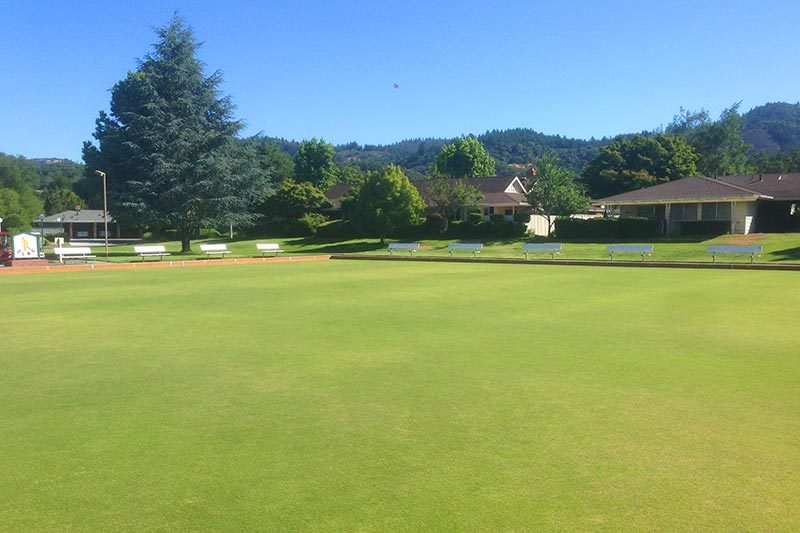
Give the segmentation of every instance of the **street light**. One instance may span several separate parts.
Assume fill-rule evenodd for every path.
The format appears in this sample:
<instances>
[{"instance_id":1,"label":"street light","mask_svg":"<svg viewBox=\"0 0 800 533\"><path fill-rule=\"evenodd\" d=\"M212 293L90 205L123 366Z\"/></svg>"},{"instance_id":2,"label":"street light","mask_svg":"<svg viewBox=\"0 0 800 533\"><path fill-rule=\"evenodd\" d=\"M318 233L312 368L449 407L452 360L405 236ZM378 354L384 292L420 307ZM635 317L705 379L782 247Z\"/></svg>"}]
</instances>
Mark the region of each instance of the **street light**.
<instances>
[{"instance_id":1,"label":"street light","mask_svg":"<svg viewBox=\"0 0 800 533\"><path fill-rule=\"evenodd\" d=\"M45 214L39 214L37 218L40 223L40 237L41 241L40 248L40 252L44 252L43 251L45 243L44 238L44 231L43 226L45 218Z\"/></svg>"},{"instance_id":2,"label":"street light","mask_svg":"<svg viewBox=\"0 0 800 533\"><path fill-rule=\"evenodd\" d=\"M105 172L99 170L95 170L95 173L103 178L104 211L104 228L105 250L105 256L107 260L109 254L108 233L108 218L107 195L107 177Z\"/></svg>"}]
</instances>

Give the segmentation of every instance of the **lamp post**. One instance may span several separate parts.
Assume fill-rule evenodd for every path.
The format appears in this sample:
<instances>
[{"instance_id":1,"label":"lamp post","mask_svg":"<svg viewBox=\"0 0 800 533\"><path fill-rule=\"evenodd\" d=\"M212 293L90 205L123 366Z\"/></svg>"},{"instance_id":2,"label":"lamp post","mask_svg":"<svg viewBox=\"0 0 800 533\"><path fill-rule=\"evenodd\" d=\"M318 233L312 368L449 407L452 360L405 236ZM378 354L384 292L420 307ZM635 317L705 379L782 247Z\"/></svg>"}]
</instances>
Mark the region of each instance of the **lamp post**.
<instances>
[{"instance_id":1,"label":"lamp post","mask_svg":"<svg viewBox=\"0 0 800 533\"><path fill-rule=\"evenodd\" d=\"M39 214L37 218L40 223L40 243L39 252L43 252L45 242L44 239L44 233L43 226L45 218L45 214Z\"/></svg>"},{"instance_id":2,"label":"lamp post","mask_svg":"<svg viewBox=\"0 0 800 533\"><path fill-rule=\"evenodd\" d=\"M0 233L2 230L2 226L3 218L0 218Z\"/></svg>"},{"instance_id":3,"label":"lamp post","mask_svg":"<svg viewBox=\"0 0 800 533\"><path fill-rule=\"evenodd\" d=\"M103 178L103 185L104 207L104 222L105 256L107 260L109 254L108 233L108 219L107 196L107 177L105 172L99 170L95 170L95 173Z\"/></svg>"}]
</instances>

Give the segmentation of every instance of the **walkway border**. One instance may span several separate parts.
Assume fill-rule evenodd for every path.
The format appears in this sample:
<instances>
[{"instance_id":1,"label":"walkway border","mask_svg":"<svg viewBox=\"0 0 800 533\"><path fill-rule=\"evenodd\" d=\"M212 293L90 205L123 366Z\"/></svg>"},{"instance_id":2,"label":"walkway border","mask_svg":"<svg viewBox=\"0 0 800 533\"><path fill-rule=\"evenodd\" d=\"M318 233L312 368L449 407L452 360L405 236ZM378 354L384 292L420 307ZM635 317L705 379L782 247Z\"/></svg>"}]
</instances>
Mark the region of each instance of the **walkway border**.
<instances>
[{"instance_id":1,"label":"walkway border","mask_svg":"<svg viewBox=\"0 0 800 533\"><path fill-rule=\"evenodd\" d=\"M427 262L461 263L480 264L509 264L532 265L569 266L619 267L654 268L699 269L732 270L781 271L800 271L800 264L751 263L714 263L692 262L642 261L573 260L522 259L504 258L453 258L438 256L417 256L412 258L397 256L360 255L356 254L334 254L329 257L333 260L361 260L384 261Z\"/></svg>"},{"instance_id":2,"label":"walkway border","mask_svg":"<svg viewBox=\"0 0 800 533\"><path fill-rule=\"evenodd\" d=\"M330 259L331 255L314 255L312 256L297 256L250 258L195 259L183 260L167 260L143 262L117 263L97 263L75 264L53 264L45 266L33 266L29 267L21 266L6 268L0 268L0 275L9 274L29 274L45 272L63 272L109 270L123 270L157 268L174 268L242 264L282 263L291 262L326 261Z\"/></svg>"}]
</instances>

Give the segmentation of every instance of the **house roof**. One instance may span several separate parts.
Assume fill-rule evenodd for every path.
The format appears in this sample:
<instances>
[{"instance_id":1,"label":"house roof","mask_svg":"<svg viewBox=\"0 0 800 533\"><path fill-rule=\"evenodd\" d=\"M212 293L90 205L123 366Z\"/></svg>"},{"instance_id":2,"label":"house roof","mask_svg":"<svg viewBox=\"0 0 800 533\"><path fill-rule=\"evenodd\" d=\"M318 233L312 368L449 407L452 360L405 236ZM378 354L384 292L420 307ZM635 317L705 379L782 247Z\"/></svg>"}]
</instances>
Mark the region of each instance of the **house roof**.
<instances>
[{"instance_id":1,"label":"house roof","mask_svg":"<svg viewBox=\"0 0 800 533\"><path fill-rule=\"evenodd\" d=\"M755 191L763 195L769 196L776 200L800 200L800 173L775 173L771 174L746 175L736 176L720 176L717 180L733 185Z\"/></svg>"},{"instance_id":2,"label":"house roof","mask_svg":"<svg viewBox=\"0 0 800 533\"><path fill-rule=\"evenodd\" d=\"M341 207L341 200L343 196L353 188L357 184L337 183L323 193L330 204L337 209Z\"/></svg>"},{"instance_id":3,"label":"house roof","mask_svg":"<svg viewBox=\"0 0 800 533\"><path fill-rule=\"evenodd\" d=\"M631 191L596 200L592 203L603 205L615 205L661 203L704 201L717 201L733 200L742 201L763 198L772 199L770 195L760 193L756 190L718 179L696 176L689 177Z\"/></svg>"},{"instance_id":4,"label":"house roof","mask_svg":"<svg viewBox=\"0 0 800 533\"><path fill-rule=\"evenodd\" d=\"M55 214L45 217L44 222L51 224L91 223L96 223L103 222L104 219L102 210L83 209L81 210L70 210ZM111 223L115 222L113 218L109 215L108 221Z\"/></svg>"}]
</instances>

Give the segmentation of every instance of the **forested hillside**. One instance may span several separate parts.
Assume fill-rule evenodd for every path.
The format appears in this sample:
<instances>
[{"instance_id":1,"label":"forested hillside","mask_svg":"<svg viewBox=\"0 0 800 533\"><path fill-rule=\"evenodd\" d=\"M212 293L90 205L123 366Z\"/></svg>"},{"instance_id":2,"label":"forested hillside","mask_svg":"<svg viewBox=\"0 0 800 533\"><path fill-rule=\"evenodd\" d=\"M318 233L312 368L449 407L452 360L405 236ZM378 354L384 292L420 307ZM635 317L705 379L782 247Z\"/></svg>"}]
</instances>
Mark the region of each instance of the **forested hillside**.
<instances>
[{"instance_id":1,"label":"forested hillside","mask_svg":"<svg viewBox=\"0 0 800 533\"><path fill-rule=\"evenodd\" d=\"M742 136L745 141L752 146L753 152L765 152L769 154L791 151L800 148L800 103L791 104L787 103L770 103L754 108L743 115L745 124Z\"/></svg>"}]
</instances>

